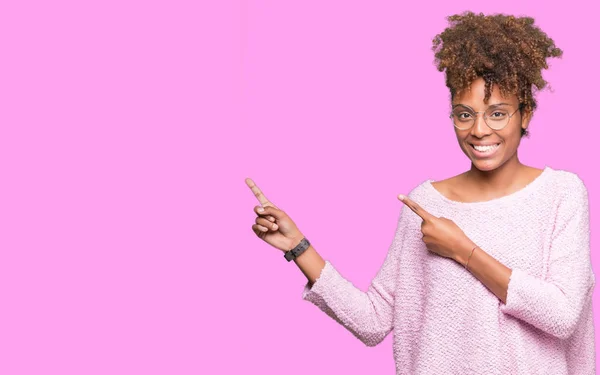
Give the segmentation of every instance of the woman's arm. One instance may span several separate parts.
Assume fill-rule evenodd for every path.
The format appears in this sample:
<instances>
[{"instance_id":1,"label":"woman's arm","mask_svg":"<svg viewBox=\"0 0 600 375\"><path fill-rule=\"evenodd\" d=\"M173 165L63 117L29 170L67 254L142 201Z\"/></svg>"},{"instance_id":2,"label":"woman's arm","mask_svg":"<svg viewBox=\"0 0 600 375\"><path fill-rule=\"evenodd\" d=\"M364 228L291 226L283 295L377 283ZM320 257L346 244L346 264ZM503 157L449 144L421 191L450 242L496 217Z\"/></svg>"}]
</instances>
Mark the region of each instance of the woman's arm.
<instances>
[{"instance_id":1,"label":"woman's arm","mask_svg":"<svg viewBox=\"0 0 600 375\"><path fill-rule=\"evenodd\" d=\"M367 346L374 346L380 343L393 328L393 311L397 274L399 267L399 255L404 237L406 224L403 218L407 216L403 207L399 218L395 235L382 266L372 281L366 292L360 290L338 272L329 261L325 261L319 276L313 281L311 276L305 286L302 295L303 299L309 301L317 306L328 315L342 325ZM314 249L309 248L306 252L297 258L297 263L305 274L310 273L312 269L316 269L320 258Z\"/></svg>"},{"instance_id":2,"label":"woman's arm","mask_svg":"<svg viewBox=\"0 0 600 375\"><path fill-rule=\"evenodd\" d=\"M294 261L303 274L307 277L308 281L307 285L312 286L320 275L322 271L325 266L325 262L318 252L314 248L311 244L301 255L294 259ZM302 234L296 242L299 243L304 236Z\"/></svg>"},{"instance_id":3,"label":"woman's arm","mask_svg":"<svg viewBox=\"0 0 600 375\"><path fill-rule=\"evenodd\" d=\"M589 241L589 210L587 188L577 176L565 191L565 196L560 202L552 236L548 269L545 278L538 278L519 268L510 269L479 248L475 249L469 262L469 270L504 303L500 308L502 312L523 320L556 337L563 339L569 338L576 328L584 306L591 296L595 283L595 278L591 265ZM475 245L465 244L454 259L464 265L468 256Z\"/></svg>"},{"instance_id":4,"label":"woman's arm","mask_svg":"<svg viewBox=\"0 0 600 375\"><path fill-rule=\"evenodd\" d=\"M469 255L472 252L468 265L468 270L504 303L506 302L507 291L512 270L497 260L478 246L472 253L473 248L478 245L471 242L461 247L455 256L454 260L465 266Z\"/></svg>"}]
</instances>

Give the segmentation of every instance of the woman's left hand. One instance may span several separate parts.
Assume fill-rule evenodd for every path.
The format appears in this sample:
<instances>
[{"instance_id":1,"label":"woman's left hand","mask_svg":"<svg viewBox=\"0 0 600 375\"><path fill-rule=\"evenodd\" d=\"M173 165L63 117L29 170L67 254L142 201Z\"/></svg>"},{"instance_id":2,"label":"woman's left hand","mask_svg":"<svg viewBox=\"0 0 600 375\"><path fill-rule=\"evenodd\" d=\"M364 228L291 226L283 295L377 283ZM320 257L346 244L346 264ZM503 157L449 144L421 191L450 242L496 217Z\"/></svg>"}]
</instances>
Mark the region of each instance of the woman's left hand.
<instances>
[{"instance_id":1,"label":"woman's left hand","mask_svg":"<svg viewBox=\"0 0 600 375\"><path fill-rule=\"evenodd\" d=\"M452 220L442 217L437 217L424 210L420 205L403 195L397 197L414 212L423 219L421 226L421 230L423 234L423 241L426 245L427 249L441 256L456 260L466 248L474 244L458 226Z\"/></svg>"}]
</instances>

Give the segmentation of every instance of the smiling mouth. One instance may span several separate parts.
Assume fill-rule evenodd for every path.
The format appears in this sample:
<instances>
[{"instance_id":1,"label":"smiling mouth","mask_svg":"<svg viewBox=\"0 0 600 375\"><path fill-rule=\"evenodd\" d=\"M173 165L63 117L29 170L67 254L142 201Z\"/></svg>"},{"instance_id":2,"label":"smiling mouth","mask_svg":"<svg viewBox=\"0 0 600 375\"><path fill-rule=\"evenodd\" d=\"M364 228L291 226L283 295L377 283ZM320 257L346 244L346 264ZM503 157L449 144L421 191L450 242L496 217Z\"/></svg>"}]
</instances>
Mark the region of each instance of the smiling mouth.
<instances>
[{"instance_id":1,"label":"smiling mouth","mask_svg":"<svg viewBox=\"0 0 600 375\"><path fill-rule=\"evenodd\" d=\"M490 153L494 151L499 147L500 143L497 143L497 144L486 146L476 146L472 144L469 145L475 150L480 153Z\"/></svg>"}]
</instances>

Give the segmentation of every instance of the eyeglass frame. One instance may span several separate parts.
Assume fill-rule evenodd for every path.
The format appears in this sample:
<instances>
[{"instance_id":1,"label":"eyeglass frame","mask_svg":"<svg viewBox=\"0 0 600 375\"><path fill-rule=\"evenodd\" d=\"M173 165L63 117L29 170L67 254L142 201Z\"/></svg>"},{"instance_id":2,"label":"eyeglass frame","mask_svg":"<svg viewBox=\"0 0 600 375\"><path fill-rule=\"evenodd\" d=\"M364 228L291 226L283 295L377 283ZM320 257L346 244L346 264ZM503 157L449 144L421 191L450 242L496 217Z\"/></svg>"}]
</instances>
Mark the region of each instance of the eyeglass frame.
<instances>
[{"instance_id":1,"label":"eyeglass frame","mask_svg":"<svg viewBox=\"0 0 600 375\"><path fill-rule=\"evenodd\" d=\"M523 103L520 103L517 109L513 113L508 116L509 117L507 122L506 123L503 127L499 129L495 129L490 126L487 122L487 117L485 114L487 111L472 111L470 112L474 114L474 118L470 127L466 128L459 128L455 123L453 117L454 115L452 110L449 116L452 122L454 127L459 130L470 130L474 125L477 119L477 114L479 113L483 113L484 122L490 129L495 130L501 130L505 128L510 122L510 121L516 112L521 110L524 106ZM466 106L460 104L456 106L461 106L466 107Z\"/></svg>"}]
</instances>

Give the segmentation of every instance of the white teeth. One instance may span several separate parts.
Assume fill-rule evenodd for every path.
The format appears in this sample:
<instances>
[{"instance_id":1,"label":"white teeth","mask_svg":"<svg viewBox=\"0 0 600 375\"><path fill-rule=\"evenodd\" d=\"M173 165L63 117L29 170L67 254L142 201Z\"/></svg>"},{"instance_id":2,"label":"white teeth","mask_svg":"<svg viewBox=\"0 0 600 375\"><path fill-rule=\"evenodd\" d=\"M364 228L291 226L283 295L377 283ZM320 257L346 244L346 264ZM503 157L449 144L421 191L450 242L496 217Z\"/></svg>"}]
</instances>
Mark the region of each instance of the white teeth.
<instances>
[{"instance_id":1,"label":"white teeth","mask_svg":"<svg viewBox=\"0 0 600 375\"><path fill-rule=\"evenodd\" d=\"M484 152L488 152L493 150L499 146L499 144L495 144L497 145L485 146L479 146L473 145L473 146L477 151Z\"/></svg>"}]
</instances>

